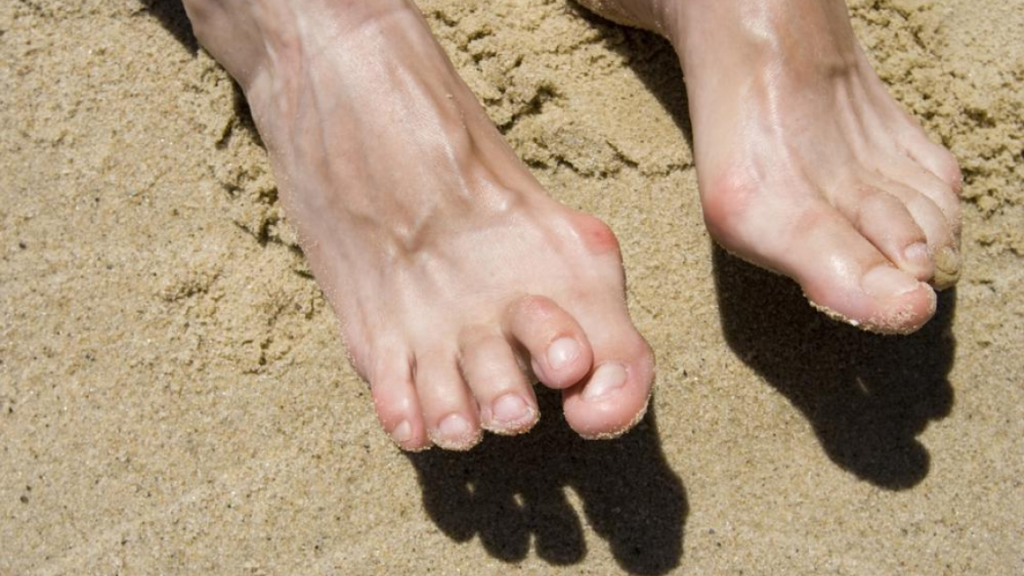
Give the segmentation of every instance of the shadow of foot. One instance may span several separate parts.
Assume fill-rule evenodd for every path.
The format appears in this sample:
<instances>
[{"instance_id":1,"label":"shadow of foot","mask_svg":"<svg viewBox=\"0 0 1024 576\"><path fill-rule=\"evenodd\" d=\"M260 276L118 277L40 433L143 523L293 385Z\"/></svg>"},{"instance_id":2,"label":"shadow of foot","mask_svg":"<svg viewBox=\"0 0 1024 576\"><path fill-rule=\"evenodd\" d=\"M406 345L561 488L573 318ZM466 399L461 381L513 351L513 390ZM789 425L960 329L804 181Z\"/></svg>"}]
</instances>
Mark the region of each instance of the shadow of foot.
<instances>
[{"instance_id":1,"label":"shadow of foot","mask_svg":"<svg viewBox=\"0 0 1024 576\"><path fill-rule=\"evenodd\" d=\"M591 528L608 542L615 558L623 569L636 574L664 574L679 565L683 552L683 528L688 509L684 486L664 460L652 412L635 430L615 441L583 441L562 420L559 394L538 388L538 398L544 417L530 434L513 438L490 436L471 453L434 451L408 455L419 474L426 511L440 528L455 541L467 541L477 534L486 550L494 557L511 563L527 557L532 539L538 556L551 564L566 565L579 562L587 555L581 520L570 505L566 489L571 489L582 506Z\"/></svg>"},{"instance_id":2,"label":"shadow of foot","mask_svg":"<svg viewBox=\"0 0 1024 576\"><path fill-rule=\"evenodd\" d=\"M625 62L673 120L691 150L693 149L693 134L686 87L678 56L668 40L651 32L612 23L571 0L566 6L570 11L601 32L604 47L620 55Z\"/></svg>"},{"instance_id":3,"label":"shadow of foot","mask_svg":"<svg viewBox=\"0 0 1024 576\"><path fill-rule=\"evenodd\" d=\"M198 51L198 43L194 35L181 0L137 0L143 10L151 14L184 46L193 54Z\"/></svg>"},{"instance_id":4,"label":"shadow of foot","mask_svg":"<svg viewBox=\"0 0 1024 576\"><path fill-rule=\"evenodd\" d=\"M953 365L955 341L951 331L956 299L954 291L941 292L937 314L921 331L909 336L878 336L830 320L807 304L796 283L745 263L714 246L713 260L719 305L726 340L735 353L780 392L809 419L826 453L838 466L882 488L897 490L911 488L923 480L929 471L930 454L916 438L930 422L947 416L953 405L953 391L947 376Z\"/></svg>"},{"instance_id":5,"label":"shadow of foot","mask_svg":"<svg viewBox=\"0 0 1024 576\"><path fill-rule=\"evenodd\" d=\"M920 332L903 338L872 335L831 321L809 306L795 283L742 262L714 246L713 259L719 304L726 340L735 353L792 402L810 420L825 451L837 465L874 484L893 490L912 488L928 475L930 456L916 438L930 422L947 416L953 405L953 391L947 376L953 364L955 341L950 329L955 310L955 290L940 294L938 313ZM672 117L692 150L693 142L683 77L674 50L668 42L653 34L611 24L574 3L568 3L572 10L603 32L607 47L619 53Z\"/></svg>"}]
</instances>

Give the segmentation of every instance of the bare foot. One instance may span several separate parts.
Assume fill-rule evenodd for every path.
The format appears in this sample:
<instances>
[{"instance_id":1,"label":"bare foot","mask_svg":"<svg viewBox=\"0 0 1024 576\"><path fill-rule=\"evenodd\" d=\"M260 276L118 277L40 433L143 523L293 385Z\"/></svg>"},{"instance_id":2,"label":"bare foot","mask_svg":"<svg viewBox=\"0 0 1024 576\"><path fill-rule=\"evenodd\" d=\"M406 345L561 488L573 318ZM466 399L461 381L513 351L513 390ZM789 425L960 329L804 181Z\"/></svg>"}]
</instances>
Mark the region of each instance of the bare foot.
<instances>
[{"instance_id":1,"label":"bare foot","mask_svg":"<svg viewBox=\"0 0 1024 576\"><path fill-rule=\"evenodd\" d=\"M646 342L633 327L624 300L624 276L616 239L601 221L558 204L547 195L499 135L431 35L421 14L407 0L190 0L185 3L199 39L243 86L271 159L288 215L297 228L316 278L340 318L353 365L370 383L381 424L400 447L413 451L435 445L466 450L480 441L481 428L508 435L530 430L540 415L527 373L532 372L544 385L564 390L564 413L570 425L584 437L614 436L628 430L645 412L653 376L653 357Z\"/></svg>"},{"instance_id":2,"label":"bare foot","mask_svg":"<svg viewBox=\"0 0 1024 576\"><path fill-rule=\"evenodd\" d=\"M908 334L922 326L935 312L935 291L954 285L960 274L959 238L961 173L952 154L926 137L919 124L890 97L856 41L843 0L580 0L584 5L613 20L659 32L675 44L685 75L695 136L695 150L704 216L712 236L728 250L747 260L797 280L812 303L829 314L871 331Z\"/></svg>"}]
</instances>

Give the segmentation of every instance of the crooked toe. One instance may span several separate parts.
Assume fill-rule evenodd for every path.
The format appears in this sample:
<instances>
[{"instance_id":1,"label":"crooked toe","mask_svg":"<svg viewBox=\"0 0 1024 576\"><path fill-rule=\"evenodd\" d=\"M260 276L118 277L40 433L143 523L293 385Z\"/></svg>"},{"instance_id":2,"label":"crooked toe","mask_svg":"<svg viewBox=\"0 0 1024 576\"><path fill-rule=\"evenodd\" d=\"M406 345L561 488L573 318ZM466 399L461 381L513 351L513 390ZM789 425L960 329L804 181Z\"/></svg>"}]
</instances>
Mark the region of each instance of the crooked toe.
<instances>
[{"instance_id":1,"label":"crooked toe","mask_svg":"<svg viewBox=\"0 0 1024 576\"><path fill-rule=\"evenodd\" d=\"M540 296L527 296L518 300L509 307L505 322L507 330L516 341L523 346L530 355L532 368L540 381L551 388L561 389L577 384L588 372L592 364L592 353L589 341L576 320L567 312L550 299Z\"/></svg>"},{"instance_id":2,"label":"crooked toe","mask_svg":"<svg viewBox=\"0 0 1024 576\"><path fill-rule=\"evenodd\" d=\"M903 271L921 281L929 281L934 274L934 266L926 235L900 199L878 188L864 186L838 195L837 208L863 236L891 262Z\"/></svg>"},{"instance_id":3,"label":"crooked toe","mask_svg":"<svg viewBox=\"0 0 1024 576\"><path fill-rule=\"evenodd\" d=\"M903 166L898 176L902 184L908 208L925 231L932 251L935 269L931 283L937 289L945 289L955 284L961 275L960 236L962 212L958 192L932 173L919 166Z\"/></svg>"},{"instance_id":4,"label":"crooked toe","mask_svg":"<svg viewBox=\"0 0 1024 576\"><path fill-rule=\"evenodd\" d=\"M956 283L960 275L961 261L958 246L958 225L955 229L950 221L950 217L959 218L959 215L949 215L948 211L955 210L952 206L942 207L929 196L904 184L888 180L885 185L887 190L898 197L904 204L927 238L933 261L933 272L930 282L936 289L943 289Z\"/></svg>"}]
</instances>

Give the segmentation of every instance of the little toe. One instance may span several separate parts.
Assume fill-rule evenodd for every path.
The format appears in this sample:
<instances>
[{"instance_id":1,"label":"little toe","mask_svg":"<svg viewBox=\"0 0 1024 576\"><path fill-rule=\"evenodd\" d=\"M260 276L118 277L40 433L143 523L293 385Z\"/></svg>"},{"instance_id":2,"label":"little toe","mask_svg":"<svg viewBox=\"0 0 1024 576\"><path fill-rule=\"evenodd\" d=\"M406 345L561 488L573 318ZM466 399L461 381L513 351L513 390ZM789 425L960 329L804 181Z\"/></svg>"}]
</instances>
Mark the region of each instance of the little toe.
<instances>
[{"instance_id":1,"label":"little toe","mask_svg":"<svg viewBox=\"0 0 1024 576\"><path fill-rule=\"evenodd\" d=\"M593 358L590 343L576 320L567 312L550 299L540 296L527 296L517 300L508 309L505 321L506 329L517 342L523 346L530 355L532 368L538 379L547 386L558 389L566 388L579 382L590 370Z\"/></svg>"},{"instance_id":2,"label":"little toe","mask_svg":"<svg viewBox=\"0 0 1024 576\"><path fill-rule=\"evenodd\" d=\"M517 361L514 353L507 341L500 334L479 330L467 330L460 340L462 373L478 404L480 421L483 428L499 434L508 435L523 433L532 428L539 418L539 409L532 389Z\"/></svg>"},{"instance_id":3,"label":"little toe","mask_svg":"<svg viewBox=\"0 0 1024 576\"><path fill-rule=\"evenodd\" d=\"M464 451L470 449L478 443L481 437L477 408L459 371L454 354L446 351L439 351L418 356L415 377L415 384L428 434L434 444L444 449Z\"/></svg>"},{"instance_id":4,"label":"little toe","mask_svg":"<svg viewBox=\"0 0 1024 576\"><path fill-rule=\"evenodd\" d=\"M591 341L594 347L594 367L585 381L563 392L563 408L566 419L570 426L585 439L614 438L627 432L643 418L649 401L654 375L654 356L648 344L627 319L607 327L599 333L591 332Z\"/></svg>"},{"instance_id":5,"label":"little toe","mask_svg":"<svg viewBox=\"0 0 1024 576\"><path fill-rule=\"evenodd\" d=\"M411 377L411 371L407 360L403 357L400 361L381 369L371 379L371 390L377 415L382 427L402 450L418 451L430 448L431 442L426 432L416 390Z\"/></svg>"},{"instance_id":6,"label":"little toe","mask_svg":"<svg viewBox=\"0 0 1024 576\"><path fill-rule=\"evenodd\" d=\"M963 185L963 175L955 156L943 146L931 141L921 128L914 121L915 125L905 132L905 141L907 152L910 157L948 186L959 196Z\"/></svg>"}]
</instances>

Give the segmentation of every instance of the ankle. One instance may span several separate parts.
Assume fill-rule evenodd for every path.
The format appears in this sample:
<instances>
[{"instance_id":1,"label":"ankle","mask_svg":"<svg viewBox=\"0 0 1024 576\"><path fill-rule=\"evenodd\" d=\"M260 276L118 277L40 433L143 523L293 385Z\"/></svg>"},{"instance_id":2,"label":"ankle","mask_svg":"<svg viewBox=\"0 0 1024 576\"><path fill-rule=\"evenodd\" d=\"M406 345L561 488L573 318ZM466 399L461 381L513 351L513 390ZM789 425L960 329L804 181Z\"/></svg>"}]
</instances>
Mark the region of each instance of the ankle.
<instances>
[{"instance_id":1,"label":"ankle","mask_svg":"<svg viewBox=\"0 0 1024 576\"><path fill-rule=\"evenodd\" d=\"M184 0L186 10L198 40L210 53L239 83L246 90L264 76L278 76L299 68L306 59L348 32L393 12L416 10L410 0L332 0Z\"/></svg>"},{"instance_id":2,"label":"ankle","mask_svg":"<svg viewBox=\"0 0 1024 576\"><path fill-rule=\"evenodd\" d=\"M198 41L231 75L246 90L261 73L266 70L274 57L289 53L297 37L294 14L288 3L274 0L184 0L185 8Z\"/></svg>"}]
</instances>

